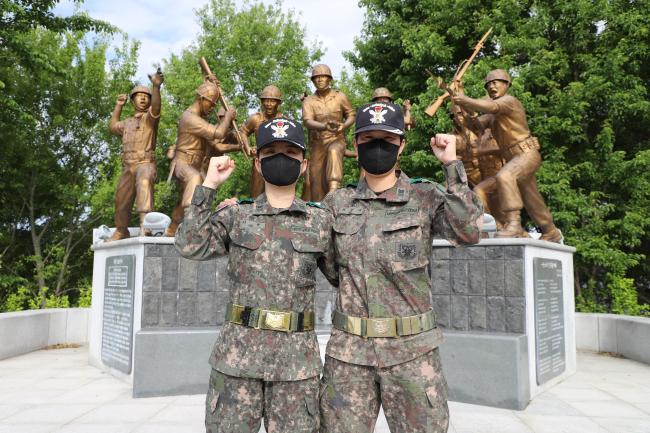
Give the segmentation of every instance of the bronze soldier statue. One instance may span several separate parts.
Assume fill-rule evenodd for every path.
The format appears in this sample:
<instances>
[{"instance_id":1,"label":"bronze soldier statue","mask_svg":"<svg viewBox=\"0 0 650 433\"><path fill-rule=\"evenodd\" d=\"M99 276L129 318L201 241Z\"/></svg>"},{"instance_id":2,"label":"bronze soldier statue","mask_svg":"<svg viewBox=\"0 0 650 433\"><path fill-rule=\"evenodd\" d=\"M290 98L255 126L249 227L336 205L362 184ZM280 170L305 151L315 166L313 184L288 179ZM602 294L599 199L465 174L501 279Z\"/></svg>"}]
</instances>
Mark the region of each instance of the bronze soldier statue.
<instances>
[{"instance_id":1,"label":"bronze soldier statue","mask_svg":"<svg viewBox=\"0 0 650 433\"><path fill-rule=\"evenodd\" d=\"M500 206L506 222L506 226L496 232L498 237L516 237L525 236L521 224L520 212L524 205L533 222L541 228L542 234L540 239L555 242L561 242L563 238L561 232L555 225L551 214L538 190L535 174L541 164L538 139L531 135L523 106L519 100L507 93L512 80L506 71L498 69L488 73L485 80L485 87L491 99L473 99L461 94L452 95L453 102L463 108L484 113L479 119L485 127L489 127L507 162L496 176L496 185L498 192Z\"/></svg>"},{"instance_id":2,"label":"bronze soldier statue","mask_svg":"<svg viewBox=\"0 0 650 433\"><path fill-rule=\"evenodd\" d=\"M312 70L311 78L316 88L315 93L305 98L302 105L303 123L309 131L309 167L308 172L310 188L303 191L303 198L319 201L329 192L339 188L343 175L343 158L345 154L346 146L344 131L354 123L355 113L346 95L339 91L331 89L332 74L330 68L323 64L317 64Z\"/></svg>"},{"instance_id":3,"label":"bronze soldier statue","mask_svg":"<svg viewBox=\"0 0 650 433\"><path fill-rule=\"evenodd\" d=\"M223 139L215 139L207 148L206 155L204 158L201 171L204 179L209 166L209 162L212 157L222 156L227 153L236 152L241 150L241 146L238 144L236 135L234 130L230 124L228 124L228 129ZM224 122L226 111L223 107L220 107L217 113L218 121L220 125Z\"/></svg>"},{"instance_id":4,"label":"bronze soldier statue","mask_svg":"<svg viewBox=\"0 0 650 433\"><path fill-rule=\"evenodd\" d=\"M184 210L190 203L195 187L203 182L202 165L209 146L215 145L215 140L219 143L225 136L230 124L236 115L236 111L232 108L226 111L223 121L216 125L209 123L206 119L213 110L215 105L219 99L220 91L219 86L211 81L206 81L197 88L194 103L183 113L179 122L176 144L168 149L167 158L173 159L172 164L173 175L177 180L181 194L172 214L172 222L165 232L165 236L174 236L178 226L183 218Z\"/></svg>"},{"instance_id":5,"label":"bronze soldier statue","mask_svg":"<svg viewBox=\"0 0 650 433\"><path fill-rule=\"evenodd\" d=\"M139 214L140 227L139 236L147 235L143 224L146 213L153 211L154 199L154 185L156 177L155 151L157 132L160 117L161 107L160 87L165 79L159 68L156 73L149 76L153 88L141 85L135 86L130 93L130 97L135 109L135 116L119 121L122 109L127 100L126 94L119 95L109 124L109 129L111 133L122 137L123 146L122 161L122 172L115 195L115 222L116 230L109 240L117 240L129 237L128 227L134 200L136 204L136 209Z\"/></svg>"},{"instance_id":6,"label":"bronze soldier statue","mask_svg":"<svg viewBox=\"0 0 650 433\"><path fill-rule=\"evenodd\" d=\"M261 106L262 110L251 115L240 128L242 139L249 145L248 136L256 133L261 123L283 115L277 110L282 102L282 93L279 88L273 85L268 85L262 91L260 95ZM251 197L256 197L264 191L264 181L261 175L253 166L251 171L250 190Z\"/></svg>"},{"instance_id":7,"label":"bronze soldier statue","mask_svg":"<svg viewBox=\"0 0 650 433\"><path fill-rule=\"evenodd\" d=\"M473 113L468 113L458 105L452 103L452 116L454 124L454 134L456 138L456 144L457 158L463 163L468 179L468 183L483 204L485 212L494 216L499 229L503 226L504 219L500 209L496 187L496 175L503 165L503 161L500 155L500 151L489 129L483 127Z\"/></svg>"},{"instance_id":8,"label":"bronze soldier statue","mask_svg":"<svg viewBox=\"0 0 650 433\"><path fill-rule=\"evenodd\" d=\"M393 102L392 94L387 88L383 87L379 87L374 90L371 98L372 102ZM415 125L415 121L411 114L411 105L410 100L406 99L402 104L402 108L404 115L405 128L407 131L412 129Z\"/></svg>"}]
</instances>

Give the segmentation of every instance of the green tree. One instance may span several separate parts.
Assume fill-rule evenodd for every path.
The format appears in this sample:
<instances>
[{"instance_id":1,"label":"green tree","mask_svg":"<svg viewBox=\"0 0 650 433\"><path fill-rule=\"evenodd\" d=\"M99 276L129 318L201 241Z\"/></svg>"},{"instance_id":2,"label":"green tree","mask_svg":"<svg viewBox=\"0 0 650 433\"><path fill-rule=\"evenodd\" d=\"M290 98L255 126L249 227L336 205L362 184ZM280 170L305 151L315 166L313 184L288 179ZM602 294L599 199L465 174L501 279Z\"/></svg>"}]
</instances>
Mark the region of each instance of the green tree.
<instances>
[{"instance_id":1,"label":"green tree","mask_svg":"<svg viewBox=\"0 0 650 433\"><path fill-rule=\"evenodd\" d=\"M83 31L59 33L36 26L23 33L14 34L14 43L46 60L48 67L36 68L23 64L21 56L10 51L4 51L11 59L0 64L0 76L7 77L3 96L12 102L12 109L0 114L0 141L12 144L4 147L0 161L0 198L3 204L0 214L0 305L7 309L69 305L68 295L78 296L76 280L87 275L92 258L86 249L91 240L90 235L98 220L90 208L90 201L95 184L101 175L107 151L106 113L111 111L114 88L123 86L124 77L135 73L134 48L129 52L117 52L109 67L106 60L109 37L99 35L90 38Z\"/></svg>"},{"instance_id":2,"label":"green tree","mask_svg":"<svg viewBox=\"0 0 650 433\"><path fill-rule=\"evenodd\" d=\"M495 31L464 80L466 92L475 98L483 95L483 78L490 69L501 67L509 70L514 78L511 91L526 107L531 130L540 140L545 161L537 176L541 189L568 244L577 246L575 286L579 308L647 315L648 308L637 304L633 276L648 300L648 279L641 276L648 267L648 228L650 224L650 136L646 133L650 127L650 3L598 0L521 2L513 0L448 2L437 0L400 1L386 0L360 0L367 12L363 32L348 57L356 67L365 69L372 84L387 86L400 97L411 97L418 126L408 135L409 147L403 161L404 170L415 175L429 175L437 164L427 151L428 137L435 132L449 131L451 126L444 106L432 120L423 115L423 110L440 92L427 76L426 68L449 80L462 60L469 56L475 43L490 26Z\"/></svg>"}]
</instances>

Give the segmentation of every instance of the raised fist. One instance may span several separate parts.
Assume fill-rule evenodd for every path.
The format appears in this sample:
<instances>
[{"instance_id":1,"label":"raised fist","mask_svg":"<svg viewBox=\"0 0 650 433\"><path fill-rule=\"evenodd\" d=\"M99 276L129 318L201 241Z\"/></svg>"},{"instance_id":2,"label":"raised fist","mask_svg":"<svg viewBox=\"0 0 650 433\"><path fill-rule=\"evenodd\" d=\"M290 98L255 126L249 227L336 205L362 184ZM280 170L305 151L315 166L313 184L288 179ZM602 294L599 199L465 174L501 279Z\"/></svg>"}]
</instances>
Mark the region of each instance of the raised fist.
<instances>
[{"instance_id":1,"label":"raised fist","mask_svg":"<svg viewBox=\"0 0 650 433\"><path fill-rule=\"evenodd\" d=\"M160 86L164 81L164 75L160 68L161 67L159 67L156 72L156 73L148 75L149 78L151 82L154 86Z\"/></svg>"},{"instance_id":2,"label":"raised fist","mask_svg":"<svg viewBox=\"0 0 650 433\"><path fill-rule=\"evenodd\" d=\"M225 182L235 169L235 161L226 156L220 156L218 157L212 157L210 160L207 172L203 185L209 188L215 188Z\"/></svg>"},{"instance_id":3,"label":"raised fist","mask_svg":"<svg viewBox=\"0 0 650 433\"><path fill-rule=\"evenodd\" d=\"M119 94L116 101L116 105L123 106L125 105L128 99L127 95L125 94Z\"/></svg>"}]
</instances>

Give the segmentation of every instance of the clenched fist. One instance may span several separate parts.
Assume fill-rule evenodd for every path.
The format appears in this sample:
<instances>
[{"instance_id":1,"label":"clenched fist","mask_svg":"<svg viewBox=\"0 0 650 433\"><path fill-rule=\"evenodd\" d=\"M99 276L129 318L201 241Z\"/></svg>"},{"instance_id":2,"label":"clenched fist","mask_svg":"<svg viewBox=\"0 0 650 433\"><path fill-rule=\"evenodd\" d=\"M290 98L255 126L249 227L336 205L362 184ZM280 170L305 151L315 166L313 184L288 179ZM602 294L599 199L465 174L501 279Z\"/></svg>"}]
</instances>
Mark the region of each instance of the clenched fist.
<instances>
[{"instance_id":1,"label":"clenched fist","mask_svg":"<svg viewBox=\"0 0 650 433\"><path fill-rule=\"evenodd\" d=\"M217 157L212 157L210 160L207 172L203 185L209 188L215 189L224 182L225 182L235 169L235 161L226 156L221 156Z\"/></svg>"},{"instance_id":2,"label":"clenched fist","mask_svg":"<svg viewBox=\"0 0 650 433\"><path fill-rule=\"evenodd\" d=\"M455 135L447 134L437 134L431 138L431 147L433 151L436 158L444 164L451 162L457 159L456 154L456 139Z\"/></svg>"}]
</instances>

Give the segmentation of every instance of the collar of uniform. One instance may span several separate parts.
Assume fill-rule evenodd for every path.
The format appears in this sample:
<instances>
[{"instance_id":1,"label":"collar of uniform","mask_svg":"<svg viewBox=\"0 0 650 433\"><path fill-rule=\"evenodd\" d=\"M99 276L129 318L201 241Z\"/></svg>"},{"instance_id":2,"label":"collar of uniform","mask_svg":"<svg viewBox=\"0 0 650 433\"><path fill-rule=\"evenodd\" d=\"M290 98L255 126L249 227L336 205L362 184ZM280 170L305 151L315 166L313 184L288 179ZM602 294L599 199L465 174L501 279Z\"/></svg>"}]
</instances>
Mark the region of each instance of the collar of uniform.
<instances>
[{"instance_id":1,"label":"collar of uniform","mask_svg":"<svg viewBox=\"0 0 650 433\"><path fill-rule=\"evenodd\" d=\"M328 89L329 91L323 96L322 96L317 92L319 91L315 91L314 94L315 97L321 100L328 100L334 98L336 95L336 93L334 89L330 88Z\"/></svg>"},{"instance_id":2,"label":"collar of uniform","mask_svg":"<svg viewBox=\"0 0 650 433\"><path fill-rule=\"evenodd\" d=\"M265 193L263 193L255 199L254 204L254 208L253 215L273 215L284 212L293 212L306 213L306 203L299 198L295 197L291 205L288 209L279 209L272 207L268 201Z\"/></svg>"},{"instance_id":3,"label":"collar of uniform","mask_svg":"<svg viewBox=\"0 0 650 433\"><path fill-rule=\"evenodd\" d=\"M401 172L394 186L378 195L368 186L365 178L361 179L357 186L355 194L352 198L356 199L383 199L389 202L394 202L398 203L403 202L407 202L409 198L410 185L408 176Z\"/></svg>"},{"instance_id":4,"label":"collar of uniform","mask_svg":"<svg viewBox=\"0 0 650 433\"><path fill-rule=\"evenodd\" d=\"M138 119L142 118L146 113L146 111L141 111L143 112L135 112L134 117Z\"/></svg>"}]
</instances>

